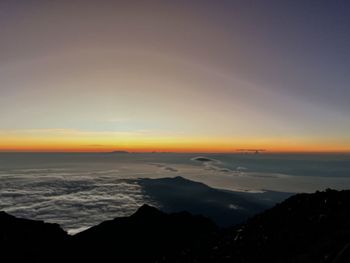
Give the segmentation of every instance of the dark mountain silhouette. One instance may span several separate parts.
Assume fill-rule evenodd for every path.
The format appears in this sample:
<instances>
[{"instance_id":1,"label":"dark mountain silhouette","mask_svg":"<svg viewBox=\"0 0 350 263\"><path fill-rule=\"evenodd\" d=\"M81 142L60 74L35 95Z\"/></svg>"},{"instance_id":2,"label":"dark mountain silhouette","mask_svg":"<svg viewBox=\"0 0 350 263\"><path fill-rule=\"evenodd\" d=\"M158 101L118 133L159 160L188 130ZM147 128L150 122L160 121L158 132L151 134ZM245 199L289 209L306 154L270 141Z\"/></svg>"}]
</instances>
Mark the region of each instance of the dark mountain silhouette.
<instances>
[{"instance_id":1,"label":"dark mountain silhouette","mask_svg":"<svg viewBox=\"0 0 350 263\"><path fill-rule=\"evenodd\" d=\"M41 221L37 221L17 218L4 212L0 212L0 262L44 262L45 258L52 262L61 262L61 250L65 251L67 243L69 237L65 231L61 229L58 224L53 224L45 223Z\"/></svg>"},{"instance_id":2,"label":"dark mountain silhouette","mask_svg":"<svg viewBox=\"0 0 350 263\"><path fill-rule=\"evenodd\" d=\"M128 154L129 152L128 151L120 150L116 150L108 153L113 154Z\"/></svg>"},{"instance_id":3,"label":"dark mountain silhouette","mask_svg":"<svg viewBox=\"0 0 350 263\"><path fill-rule=\"evenodd\" d=\"M206 243L216 234L218 229L213 222L208 219L201 216L194 216L186 212L170 214L166 214L150 206L143 205L136 213L129 217L125 218L117 218L113 220L104 222L83 232L77 234L72 238L74 251L78 251L78 258L84 257L87 259L93 259L99 262L107 262L111 258L117 262L181 262L185 259L191 259L203 249ZM114 251L117 253L110 253Z\"/></svg>"},{"instance_id":4,"label":"dark mountain silhouette","mask_svg":"<svg viewBox=\"0 0 350 263\"><path fill-rule=\"evenodd\" d=\"M204 217L192 215L186 212L167 214L147 205L142 206L136 213L129 217L118 218L105 222L72 236L67 235L58 225L16 218L5 213L0 213L0 234L1 262L311 262L350 263L350 190L346 191L328 190L324 192L317 192L313 194L297 194L272 208L251 218L244 223L227 228L219 228L210 220Z\"/></svg>"},{"instance_id":5,"label":"dark mountain silhouette","mask_svg":"<svg viewBox=\"0 0 350 263\"><path fill-rule=\"evenodd\" d=\"M230 228L225 233L225 237L218 246L220 248L212 258L216 258L222 255L229 255L230 258L234 258L236 262L346 262L350 262L350 190L344 191L327 190L324 192L317 192L313 194L298 194L291 197L283 202L268 210L251 218L244 224ZM220 262L230 262L230 260L223 260ZM253 250L255 253L248 253Z\"/></svg>"},{"instance_id":6,"label":"dark mountain silhouette","mask_svg":"<svg viewBox=\"0 0 350 263\"><path fill-rule=\"evenodd\" d=\"M205 157L196 157L192 159L192 160L200 162L215 162L216 160Z\"/></svg>"},{"instance_id":7,"label":"dark mountain silhouette","mask_svg":"<svg viewBox=\"0 0 350 263\"><path fill-rule=\"evenodd\" d=\"M178 176L171 178L149 179L139 179L134 182L141 186L145 196L149 198L152 203L156 203L161 210L168 213L178 212L185 210L193 214L200 214L210 218L221 227L225 227L240 223L256 214L272 207L275 203L280 202L292 195L292 193L287 193L271 191L267 191L255 193L243 192L235 192L212 188L202 183L192 181Z\"/></svg>"}]
</instances>

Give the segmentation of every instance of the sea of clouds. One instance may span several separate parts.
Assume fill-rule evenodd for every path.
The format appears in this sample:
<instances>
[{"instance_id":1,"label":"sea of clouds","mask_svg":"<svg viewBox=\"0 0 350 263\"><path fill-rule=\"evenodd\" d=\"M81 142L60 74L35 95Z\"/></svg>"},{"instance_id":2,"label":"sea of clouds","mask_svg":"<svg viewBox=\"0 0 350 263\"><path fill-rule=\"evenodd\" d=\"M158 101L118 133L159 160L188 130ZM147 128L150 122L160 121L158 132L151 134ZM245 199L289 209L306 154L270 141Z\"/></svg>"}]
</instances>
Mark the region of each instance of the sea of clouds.
<instances>
[{"instance_id":1,"label":"sea of clouds","mask_svg":"<svg viewBox=\"0 0 350 263\"><path fill-rule=\"evenodd\" d=\"M152 204L152 200L148 200L146 196L142 192L141 188L136 181L131 182L125 179L119 179L115 176L108 176L109 173L92 176L91 174L86 176L70 174L66 171L56 171L52 170L28 171L21 171L25 174L11 174L7 176L2 175L0 182L0 208L13 215L20 217L46 221L60 224L65 229L72 233L77 232L106 220L117 217L130 215L140 206L145 203Z\"/></svg>"},{"instance_id":2,"label":"sea of clouds","mask_svg":"<svg viewBox=\"0 0 350 263\"><path fill-rule=\"evenodd\" d=\"M69 156L68 160L60 158L58 162L51 160L45 162L31 161L19 162L15 160L13 165L7 160L0 164L0 209L18 217L47 221L59 224L70 233L75 233L104 221L117 217L130 215L145 203L155 206L159 206L144 190L137 180L144 178L158 178L182 176L187 179L204 183L212 187L235 191L242 191L255 193L269 190L287 192L311 192L329 187L341 189L346 186L350 187L350 178L313 177L261 172L250 172L248 168L242 166L238 163L228 167L219 159L206 156L166 155L157 155L137 156L138 160L133 155L118 158L114 156L97 156L74 160L75 156Z\"/></svg>"}]
</instances>

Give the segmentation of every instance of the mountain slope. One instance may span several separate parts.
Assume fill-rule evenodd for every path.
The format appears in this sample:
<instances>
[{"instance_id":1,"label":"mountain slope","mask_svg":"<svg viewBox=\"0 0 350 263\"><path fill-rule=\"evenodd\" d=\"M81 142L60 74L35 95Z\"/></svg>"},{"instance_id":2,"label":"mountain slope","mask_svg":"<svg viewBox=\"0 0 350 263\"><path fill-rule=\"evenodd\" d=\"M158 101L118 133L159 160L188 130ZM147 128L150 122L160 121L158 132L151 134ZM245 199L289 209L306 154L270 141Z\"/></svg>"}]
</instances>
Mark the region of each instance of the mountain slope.
<instances>
[{"instance_id":1,"label":"mountain slope","mask_svg":"<svg viewBox=\"0 0 350 263\"><path fill-rule=\"evenodd\" d=\"M212 188L202 183L193 181L178 176L173 178L147 179L140 179L136 181L142 188L144 195L148 197L152 203L158 204L158 208L167 213L172 213L185 210L194 214L201 214L211 219L220 226L225 227L240 223L252 216L271 207L276 203L284 200L293 194L287 193L269 191L257 192L258 193L226 191L226 190Z\"/></svg>"},{"instance_id":2,"label":"mountain slope","mask_svg":"<svg viewBox=\"0 0 350 263\"><path fill-rule=\"evenodd\" d=\"M61 262L61 250L65 250L67 243L69 237L65 231L63 230L56 224L45 223L41 221L37 221L17 218L13 216L9 215L4 212L0 212L0 262L41 262L45 259L51 262Z\"/></svg>"},{"instance_id":3,"label":"mountain slope","mask_svg":"<svg viewBox=\"0 0 350 263\"><path fill-rule=\"evenodd\" d=\"M342 257L346 256L346 250L350 252L347 247L350 243L350 191L340 191L328 190L324 192L317 192L313 194L302 194L294 195L275 207L255 216L247 221L246 223L227 230L219 246L220 250L212 258L223 257L225 254L231 258L235 258L235 262L254 262L267 260L270 262L332 262L338 256L341 261L340 252L344 249ZM348 261L341 262L350 262L350 258L346 257ZM229 262L229 260L223 260L223 262ZM248 253L253 250L255 253Z\"/></svg>"},{"instance_id":4,"label":"mountain slope","mask_svg":"<svg viewBox=\"0 0 350 263\"><path fill-rule=\"evenodd\" d=\"M193 258L192 254L200 254L202 250L208 242L212 242L214 236L218 230L214 223L208 219L201 216L194 216L186 212L170 214L166 214L150 206L143 205L136 213L129 217L123 218L117 218L113 220L104 222L96 226L75 235L72 240L74 252L78 252L80 258L102 260L106 261L110 259L120 262L176 262L181 259L188 258Z\"/></svg>"},{"instance_id":5,"label":"mountain slope","mask_svg":"<svg viewBox=\"0 0 350 263\"><path fill-rule=\"evenodd\" d=\"M201 216L194 216L186 212L167 214L147 205L142 206L136 213L131 216L107 221L73 236L67 235L58 225L23 219L19 219L2 212L0 214L0 238L1 262L162 262L267 262L304 262L311 263L315 262L343 263L350 262L350 191L340 191L328 190L324 192L317 192L313 194L301 194L295 195L272 208L249 219L245 223L228 228L220 229L210 220Z\"/></svg>"}]
</instances>

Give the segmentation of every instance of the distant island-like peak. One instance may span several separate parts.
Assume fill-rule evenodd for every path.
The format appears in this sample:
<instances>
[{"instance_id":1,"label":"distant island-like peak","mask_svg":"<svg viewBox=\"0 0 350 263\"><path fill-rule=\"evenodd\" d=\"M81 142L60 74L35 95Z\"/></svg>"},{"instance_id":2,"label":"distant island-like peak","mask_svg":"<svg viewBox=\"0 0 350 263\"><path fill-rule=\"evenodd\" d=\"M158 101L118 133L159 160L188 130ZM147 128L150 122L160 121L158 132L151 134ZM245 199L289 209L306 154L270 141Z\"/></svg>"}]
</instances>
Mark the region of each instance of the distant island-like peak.
<instances>
[{"instance_id":1,"label":"distant island-like peak","mask_svg":"<svg viewBox=\"0 0 350 263\"><path fill-rule=\"evenodd\" d=\"M120 150L116 150L108 153L113 154L128 154L129 152L128 151Z\"/></svg>"}]
</instances>

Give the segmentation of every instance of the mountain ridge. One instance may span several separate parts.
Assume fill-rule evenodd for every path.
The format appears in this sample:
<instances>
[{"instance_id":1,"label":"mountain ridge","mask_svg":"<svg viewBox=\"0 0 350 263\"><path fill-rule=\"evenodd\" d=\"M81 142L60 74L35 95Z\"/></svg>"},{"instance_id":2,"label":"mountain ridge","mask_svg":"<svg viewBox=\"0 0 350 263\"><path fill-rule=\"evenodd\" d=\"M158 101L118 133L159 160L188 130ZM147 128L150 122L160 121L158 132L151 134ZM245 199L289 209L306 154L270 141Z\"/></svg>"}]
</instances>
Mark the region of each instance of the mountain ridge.
<instances>
[{"instance_id":1,"label":"mountain ridge","mask_svg":"<svg viewBox=\"0 0 350 263\"><path fill-rule=\"evenodd\" d=\"M350 190L337 191L333 189L309 194L297 194L269 209L252 217L243 223L226 228L219 228L209 219L199 215L193 215L187 212L172 213L168 214L148 205L141 206L136 213L128 217L115 218L101 223L73 236L69 235L57 225L38 221L16 218L4 212L0 212L0 246L4 262L135 262L277 262L307 262L344 263L350 261Z\"/></svg>"}]
</instances>

